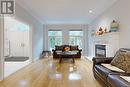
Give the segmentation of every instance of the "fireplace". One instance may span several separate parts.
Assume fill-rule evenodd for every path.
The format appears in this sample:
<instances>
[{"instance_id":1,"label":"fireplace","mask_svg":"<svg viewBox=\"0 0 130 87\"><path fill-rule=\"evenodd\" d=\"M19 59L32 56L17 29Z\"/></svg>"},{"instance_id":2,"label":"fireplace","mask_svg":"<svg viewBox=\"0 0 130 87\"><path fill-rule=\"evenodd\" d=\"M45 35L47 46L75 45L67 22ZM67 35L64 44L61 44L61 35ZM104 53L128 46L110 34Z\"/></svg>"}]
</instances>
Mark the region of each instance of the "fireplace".
<instances>
[{"instance_id":1,"label":"fireplace","mask_svg":"<svg viewBox=\"0 0 130 87\"><path fill-rule=\"evenodd\" d=\"M98 57L106 57L106 45L95 45L95 56Z\"/></svg>"}]
</instances>

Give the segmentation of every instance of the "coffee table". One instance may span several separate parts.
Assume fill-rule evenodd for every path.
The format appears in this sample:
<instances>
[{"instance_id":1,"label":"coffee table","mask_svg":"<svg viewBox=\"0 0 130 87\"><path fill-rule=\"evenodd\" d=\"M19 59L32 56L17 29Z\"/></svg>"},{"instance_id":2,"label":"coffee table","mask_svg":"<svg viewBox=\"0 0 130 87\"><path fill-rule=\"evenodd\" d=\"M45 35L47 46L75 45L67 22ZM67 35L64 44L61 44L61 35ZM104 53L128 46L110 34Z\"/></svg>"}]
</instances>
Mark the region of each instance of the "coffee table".
<instances>
[{"instance_id":1,"label":"coffee table","mask_svg":"<svg viewBox=\"0 0 130 87\"><path fill-rule=\"evenodd\" d=\"M61 63L63 58L68 58L69 55L69 59L70 57L73 61L74 64L75 62L75 60L74 59L77 54L77 52L69 51L65 51L57 53L58 54L60 58L59 59L59 63Z\"/></svg>"}]
</instances>

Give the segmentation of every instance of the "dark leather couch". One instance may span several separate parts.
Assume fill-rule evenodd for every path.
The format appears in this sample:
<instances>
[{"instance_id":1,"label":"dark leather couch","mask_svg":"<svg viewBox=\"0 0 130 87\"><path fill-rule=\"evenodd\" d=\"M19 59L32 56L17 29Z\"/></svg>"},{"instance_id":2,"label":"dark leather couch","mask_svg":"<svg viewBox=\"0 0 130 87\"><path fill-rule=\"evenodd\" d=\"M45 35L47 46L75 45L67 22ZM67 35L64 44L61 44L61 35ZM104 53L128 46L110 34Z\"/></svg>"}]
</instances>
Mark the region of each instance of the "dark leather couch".
<instances>
[{"instance_id":1,"label":"dark leather couch","mask_svg":"<svg viewBox=\"0 0 130 87\"><path fill-rule=\"evenodd\" d=\"M57 52L61 52L65 51L65 48L68 47L70 48L70 51L76 51L77 53L78 54L74 57L79 58L81 58L81 55L82 49L79 49L78 45L63 45L59 46L55 46L55 49L52 50L53 54L52 53L54 59L55 58L59 58L59 54L58 56ZM68 57L69 59L69 56Z\"/></svg>"},{"instance_id":2,"label":"dark leather couch","mask_svg":"<svg viewBox=\"0 0 130 87\"><path fill-rule=\"evenodd\" d=\"M114 57L110 57L100 58L94 57L93 60L93 72L94 76L103 86L104 87L130 87L130 83L120 77L121 75L130 76L130 74L129 73L121 72L113 71L101 65L102 63L106 64L110 64ZM122 50L128 50L130 49L126 49L122 48L124 49L119 49Z\"/></svg>"},{"instance_id":3,"label":"dark leather couch","mask_svg":"<svg viewBox=\"0 0 130 87\"><path fill-rule=\"evenodd\" d=\"M108 74L108 87L130 87L130 83L127 81L121 78L120 76L130 76L129 74L123 75L110 74L109 76Z\"/></svg>"}]
</instances>

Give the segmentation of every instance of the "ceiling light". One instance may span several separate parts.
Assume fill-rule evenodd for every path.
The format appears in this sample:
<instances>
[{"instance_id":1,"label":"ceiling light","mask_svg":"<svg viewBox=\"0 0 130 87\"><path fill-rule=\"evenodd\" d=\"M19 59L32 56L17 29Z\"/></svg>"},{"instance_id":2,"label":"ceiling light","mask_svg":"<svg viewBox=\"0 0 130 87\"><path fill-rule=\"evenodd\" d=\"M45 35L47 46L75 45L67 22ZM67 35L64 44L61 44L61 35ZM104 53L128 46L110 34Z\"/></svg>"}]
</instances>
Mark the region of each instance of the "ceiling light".
<instances>
[{"instance_id":1,"label":"ceiling light","mask_svg":"<svg viewBox=\"0 0 130 87\"><path fill-rule=\"evenodd\" d=\"M91 10L89 10L89 13L93 13L93 11Z\"/></svg>"}]
</instances>

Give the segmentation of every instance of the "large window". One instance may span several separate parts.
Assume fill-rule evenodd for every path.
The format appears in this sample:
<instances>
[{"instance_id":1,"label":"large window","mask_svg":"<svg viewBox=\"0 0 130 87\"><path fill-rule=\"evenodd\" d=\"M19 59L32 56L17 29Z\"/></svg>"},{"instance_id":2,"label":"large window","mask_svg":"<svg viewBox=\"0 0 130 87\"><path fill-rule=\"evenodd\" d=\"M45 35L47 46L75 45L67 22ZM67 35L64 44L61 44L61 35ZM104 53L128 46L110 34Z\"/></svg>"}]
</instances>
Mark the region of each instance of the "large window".
<instances>
[{"instance_id":1,"label":"large window","mask_svg":"<svg viewBox=\"0 0 130 87\"><path fill-rule=\"evenodd\" d=\"M83 31L69 31L69 44L72 45L78 45L80 47L78 48L83 48Z\"/></svg>"},{"instance_id":2,"label":"large window","mask_svg":"<svg viewBox=\"0 0 130 87\"><path fill-rule=\"evenodd\" d=\"M49 43L49 50L52 50L55 46L56 45L62 45L62 31L54 31L50 30L52 31L48 31L48 35Z\"/></svg>"}]
</instances>

